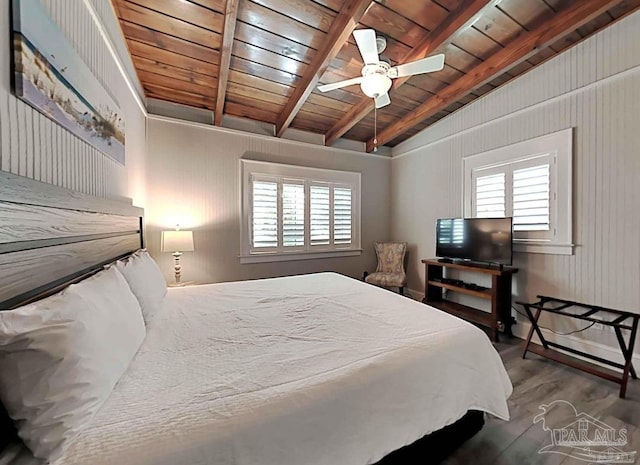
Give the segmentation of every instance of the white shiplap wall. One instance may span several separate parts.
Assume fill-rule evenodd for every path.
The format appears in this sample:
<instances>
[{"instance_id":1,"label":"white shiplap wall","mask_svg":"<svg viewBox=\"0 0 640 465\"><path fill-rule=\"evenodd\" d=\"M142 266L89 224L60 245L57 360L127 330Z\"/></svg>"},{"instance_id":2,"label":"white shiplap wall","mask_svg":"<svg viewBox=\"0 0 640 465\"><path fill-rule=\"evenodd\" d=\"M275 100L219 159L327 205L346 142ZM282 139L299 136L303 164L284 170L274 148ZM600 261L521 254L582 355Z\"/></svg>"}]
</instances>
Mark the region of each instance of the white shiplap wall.
<instances>
[{"instance_id":1,"label":"white shiplap wall","mask_svg":"<svg viewBox=\"0 0 640 465\"><path fill-rule=\"evenodd\" d=\"M515 279L517 298L529 300L539 293L640 312L640 59L640 13L635 13L505 86L467 106L395 148L392 164L392 235L395 240L408 240L414 252L409 272L409 288L423 289L424 270L418 259L435 255L435 220L440 217L462 216L462 157L569 128L574 127L574 241L577 245L573 256L530 254L515 254L515 265L522 269ZM615 345L613 335L596 329L575 336L608 345ZM581 327L548 320L547 325L569 330Z\"/></svg>"},{"instance_id":2,"label":"white shiplap wall","mask_svg":"<svg viewBox=\"0 0 640 465\"><path fill-rule=\"evenodd\" d=\"M145 120L142 112L135 102L84 2L80 0L69 1L43 0L43 4L50 15L96 77L119 105L126 122L126 146L127 168L122 166L64 129L14 96L10 88L11 61L9 1L3 2L0 14L0 169L46 182L102 197L133 197L138 206L144 204L144 191ZM93 0L92 4L112 23L115 19L108 0ZM119 35L114 37L113 43L123 42Z\"/></svg>"},{"instance_id":3,"label":"white shiplap wall","mask_svg":"<svg viewBox=\"0 0 640 465\"><path fill-rule=\"evenodd\" d=\"M174 228L177 222L184 229L193 229L195 250L182 256L183 278L203 283L260 278L323 271L334 271L359 278L365 270L374 271L376 263L373 242L389 239L390 158L265 136L253 135L215 127L150 116L148 122L148 200L146 210L146 240L151 253L161 266L168 280L172 280L172 256L159 250L161 230ZM363 256L241 265L239 261L240 245L240 160L242 156L259 160L331 169L362 172L361 240Z\"/></svg>"}]
</instances>

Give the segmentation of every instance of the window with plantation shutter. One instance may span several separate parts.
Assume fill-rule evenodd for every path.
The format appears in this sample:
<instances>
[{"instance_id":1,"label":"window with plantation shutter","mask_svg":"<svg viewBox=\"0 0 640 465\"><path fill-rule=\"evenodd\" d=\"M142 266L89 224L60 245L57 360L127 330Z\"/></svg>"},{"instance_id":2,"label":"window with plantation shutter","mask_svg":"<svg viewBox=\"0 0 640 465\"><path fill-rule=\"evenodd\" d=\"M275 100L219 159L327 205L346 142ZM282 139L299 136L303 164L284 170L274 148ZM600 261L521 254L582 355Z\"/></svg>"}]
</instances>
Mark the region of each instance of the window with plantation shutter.
<instances>
[{"instance_id":1,"label":"window with plantation shutter","mask_svg":"<svg viewBox=\"0 0 640 465\"><path fill-rule=\"evenodd\" d=\"M472 189L472 206L471 217L487 218L512 217L514 234L514 238L519 239L551 240L550 234L551 208L550 200L551 184L550 168L551 154L543 154L509 163L502 163L497 166L486 166L475 169L471 174L473 184Z\"/></svg>"},{"instance_id":2,"label":"window with plantation shutter","mask_svg":"<svg viewBox=\"0 0 640 465\"><path fill-rule=\"evenodd\" d=\"M514 236L514 251L556 254L572 254L572 129L560 132L464 158L463 162L464 182L464 215L468 217L512 217Z\"/></svg>"},{"instance_id":3,"label":"window with plantation shutter","mask_svg":"<svg viewBox=\"0 0 640 465\"><path fill-rule=\"evenodd\" d=\"M319 169L246 160L242 160L242 184L241 263L250 263L360 254L360 173Z\"/></svg>"}]
</instances>

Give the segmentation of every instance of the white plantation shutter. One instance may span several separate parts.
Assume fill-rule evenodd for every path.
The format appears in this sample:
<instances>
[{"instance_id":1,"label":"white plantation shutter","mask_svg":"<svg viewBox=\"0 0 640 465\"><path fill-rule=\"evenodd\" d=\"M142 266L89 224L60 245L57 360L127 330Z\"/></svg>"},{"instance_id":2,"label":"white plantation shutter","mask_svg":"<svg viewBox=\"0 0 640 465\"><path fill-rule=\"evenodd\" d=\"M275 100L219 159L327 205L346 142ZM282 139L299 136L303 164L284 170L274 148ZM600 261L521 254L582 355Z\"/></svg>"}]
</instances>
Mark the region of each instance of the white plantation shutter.
<instances>
[{"instance_id":1,"label":"white plantation shutter","mask_svg":"<svg viewBox=\"0 0 640 465\"><path fill-rule=\"evenodd\" d=\"M472 216L482 218L513 217L513 227L516 237L523 237L518 233L529 232L529 237L542 239L546 236L540 234L550 231L551 218L550 214L551 206L551 177L549 155L540 155L529 159L500 165L495 167L482 168L473 172L473 185Z\"/></svg>"},{"instance_id":2,"label":"white plantation shutter","mask_svg":"<svg viewBox=\"0 0 640 465\"><path fill-rule=\"evenodd\" d=\"M252 263L313 258L320 256L350 256L360 254L360 173L279 164L243 159L241 163L242 171L242 182L241 263Z\"/></svg>"},{"instance_id":3,"label":"white plantation shutter","mask_svg":"<svg viewBox=\"0 0 640 465\"><path fill-rule=\"evenodd\" d=\"M308 204L306 200L306 184L304 180L297 181L283 180L253 179L251 228L252 229L252 248L302 248L308 245L315 246L348 245L352 243L353 214L352 201L353 189L349 187L312 184L308 187Z\"/></svg>"},{"instance_id":4,"label":"white plantation shutter","mask_svg":"<svg viewBox=\"0 0 640 465\"><path fill-rule=\"evenodd\" d=\"M352 235L352 195L351 188L341 187L334 187L334 244L350 244Z\"/></svg>"},{"instance_id":5,"label":"white plantation shutter","mask_svg":"<svg viewBox=\"0 0 640 465\"><path fill-rule=\"evenodd\" d=\"M554 219L552 203L553 199L552 176L554 157L546 152L510 162L476 168L471 171L471 216L481 218L512 217L514 241L531 241L548 242L553 240L556 233L553 223Z\"/></svg>"},{"instance_id":6,"label":"white plantation shutter","mask_svg":"<svg viewBox=\"0 0 640 465\"><path fill-rule=\"evenodd\" d=\"M285 182L282 186L282 243L284 247L304 246L305 240L305 189L304 184L294 184Z\"/></svg>"},{"instance_id":7,"label":"white plantation shutter","mask_svg":"<svg viewBox=\"0 0 640 465\"><path fill-rule=\"evenodd\" d=\"M330 222L331 218L330 201L330 190L329 186L310 185L310 245L326 245L330 244Z\"/></svg>"},{"instance_id":8,"label":"white plantation shutter","mask_svg":"<svg viewBox=\"0 0 640 465\"><path fill-rule=\"evenodd\" d=\"M520 169L513 170L513 225L514 231L548 231L550 228L550 164L546 164Z\"/></svg>"},{"instance_id":9,"label":"white plantation shutter","mask_svg":"<svg viewBox=\"0 0 640 465\"><path fill-rule=\"evenodd\" d=\"M505 217L506 209L506 198L505 194L506 180L506 174L503 172L476 177L475 201L474 205L475 209L475 217L484 218L492 218Z\"/></svg>"},{"instance_id":10,"label":"white plantation shutter","mask_svg":"<svg viewBox=\"0 0 640 465\"><path fill-rule=\"evenodd\" d=\"M254 180L252 184L252 244L254 248L278 247L278 184L274 182L258 181Z\"/></svg>"}]
</instances>

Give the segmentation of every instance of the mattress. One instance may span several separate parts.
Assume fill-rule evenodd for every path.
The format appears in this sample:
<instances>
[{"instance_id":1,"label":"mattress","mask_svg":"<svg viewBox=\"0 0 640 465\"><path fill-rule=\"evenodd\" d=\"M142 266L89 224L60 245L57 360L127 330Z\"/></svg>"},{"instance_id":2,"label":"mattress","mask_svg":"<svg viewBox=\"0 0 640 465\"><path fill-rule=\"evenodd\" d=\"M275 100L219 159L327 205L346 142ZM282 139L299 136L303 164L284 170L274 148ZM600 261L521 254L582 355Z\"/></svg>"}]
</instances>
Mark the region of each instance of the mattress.
<instances>
[{"instance_id":1,"label":"mattress","mask_svg":"<svg viewBox=\"0 0 640 465\"><path fill-rule=\"evenodd\" d=\"M385 290L330 272L300 276L169 289L160 313L149 323L147 337L131 365L93 421L56 464L129 465L364 465L374 463L390 452L458 420L471 408L508 420L507 402L512 387L501 360L485 334L479 329L455 317ZM12 464L30 463L22 454Z\"/></svg>"}]
</instances>

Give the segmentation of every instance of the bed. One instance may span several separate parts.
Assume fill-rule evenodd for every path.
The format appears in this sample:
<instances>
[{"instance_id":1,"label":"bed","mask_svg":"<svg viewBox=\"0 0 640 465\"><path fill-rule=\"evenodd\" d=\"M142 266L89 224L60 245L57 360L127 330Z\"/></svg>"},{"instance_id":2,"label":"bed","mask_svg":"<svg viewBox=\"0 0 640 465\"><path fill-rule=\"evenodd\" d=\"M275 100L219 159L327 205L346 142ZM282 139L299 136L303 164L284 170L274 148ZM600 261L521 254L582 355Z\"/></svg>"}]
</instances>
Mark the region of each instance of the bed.
<instances>
[{"instance_id":1,"label":"bed","mask_svg":"<svg viewBox=\"0 0 640 465\"><path fill-rule=\"evenodd\" d=\"M469 412L480 411L508 420L507 400L512 387L500 359L486 335L476 327L440 311L392 293L334 273L319 274L169 289L160 309L147 324L145 339L121 378L89 425L77 436L56 464L252 465L325 464L363 465L376 463L392 452L468 417ZM23 465L37 463L23 444L11 444L0 456L0 464ZM88 259L84 254L71 279L86 275L88 261L94 270L105 264L102 256ZM22 299L14 296L3 299L13 303L42 294L45 285L38 284L38 294L21 288ZM117 246L112 258L122 257L123 249ZM125 247L135 249L133 242Z\"/></svg>"}]
</instances>

